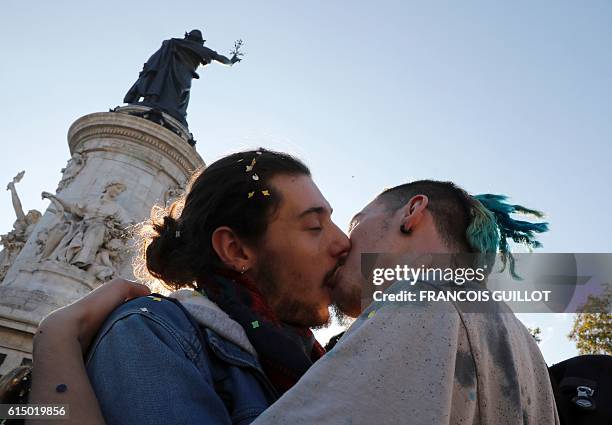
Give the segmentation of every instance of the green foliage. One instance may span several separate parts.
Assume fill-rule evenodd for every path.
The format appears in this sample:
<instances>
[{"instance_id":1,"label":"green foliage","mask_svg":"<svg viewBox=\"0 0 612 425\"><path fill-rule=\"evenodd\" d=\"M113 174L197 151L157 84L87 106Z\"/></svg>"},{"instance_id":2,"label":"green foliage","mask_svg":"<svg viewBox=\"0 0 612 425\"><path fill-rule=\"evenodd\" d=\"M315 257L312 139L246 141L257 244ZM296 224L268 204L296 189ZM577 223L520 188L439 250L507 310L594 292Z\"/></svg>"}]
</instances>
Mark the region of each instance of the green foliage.
<instances>
[{"instance_id":1,"label":"green foliage","mask_svg":"<svg viewBox=\"0 0 612 425\"><path fill-rule=\"evenodd\" d=\"M612 301L612 286L609 285L602 295L598 297L592 295L588 297L587 302L580 308L581 312L576 314L572 329L568 336L570 340L575 340L577 348L581 354L605 354L612 355L612 315L611 311Z\"/></svg>"},{"instance_id":2,"label":"green foliage","mask_svg":"<svg viewBox=\"0 0 612 425\"><path fill-rule=\"evenodd\" d=\"M529 332L538 344L541 342L541 330L539 327L531 328L529 327L527 328Z\"/></svg>"}]
</instances>

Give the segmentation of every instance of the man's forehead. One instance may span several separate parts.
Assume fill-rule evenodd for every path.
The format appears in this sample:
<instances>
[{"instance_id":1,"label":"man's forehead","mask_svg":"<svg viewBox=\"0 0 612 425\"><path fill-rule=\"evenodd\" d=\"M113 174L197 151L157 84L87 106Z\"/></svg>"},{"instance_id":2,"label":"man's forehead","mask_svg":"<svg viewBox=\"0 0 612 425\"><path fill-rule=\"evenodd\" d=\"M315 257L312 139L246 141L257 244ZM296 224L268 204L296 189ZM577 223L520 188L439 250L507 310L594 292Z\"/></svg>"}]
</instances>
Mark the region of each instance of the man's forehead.
<instances>
[{"instance_id":1,"label":"man's forehead","mask_svg":"<svg viewBox=\"0 0 612 425\"><path fill-rule=\"evenodd\" d=\"M381 212L384 208L384 204L377 198L368 204L359 212L354 215L352 221L358 220L369 215L375 214Z\"/></svg>"},{"instance_id":2,"label":"man's forehead","mask_svg":"<svg viewBox=\"0 0 612 425\"><path fill-rule=\"evenodd\" d=\"M290 214L301 214L308 211L317 212L327 212L331 214L332 209L329 203L321 193L319 189L311 178L305 175L279 175L272 178L270 182L275 189L279 191L282 197L281 208Z\"/></svg>"}]
</instances>

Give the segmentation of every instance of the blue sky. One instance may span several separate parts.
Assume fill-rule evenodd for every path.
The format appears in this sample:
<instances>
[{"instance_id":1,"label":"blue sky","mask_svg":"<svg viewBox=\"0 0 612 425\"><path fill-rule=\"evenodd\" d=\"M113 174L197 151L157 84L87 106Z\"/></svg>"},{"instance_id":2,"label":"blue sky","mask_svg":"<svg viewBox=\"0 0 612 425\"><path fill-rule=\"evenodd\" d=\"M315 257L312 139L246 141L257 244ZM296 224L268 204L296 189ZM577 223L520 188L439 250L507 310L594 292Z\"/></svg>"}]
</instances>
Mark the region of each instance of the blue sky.
<instances>
[{"instance_id":1,"label":"blue sky","mask_svg":"<svg viewBox=\"0 0 612 425\"><path fill-rule=\"evenodd\" d=\"M27 173L18 187L25 209L46 209L39 192L55 188L69 154L65 136L69 125L80 116L119 105L147 58L157 49L163 39L182 36L185 30L202 29L208 46L227 55L237 38L245 39L245 60L231 69L215 64L199 71L201 79L193 84L188 120L200 153L208 163L230 151L259 145L293 152L308 162L322 191L335 208L335 221L345 229L351 216L383 188L417 178L451 179L472 193L492 192L509 194L514 201L546 211L552 232L542 237L545 252L609 252L612 233L610 183L612 88L612 56L610 52L612 3L604 1L424 2L399 1L221 2L105 1L89 7L78 1L28 2L4 0L0 23L3 55L0 64L0 132L1 136L0 183L7 182L22 168ZM527 323L543 327L542 353L550 364L576 353L566 336L572 316L531 315L521 318ZM15 217L6 191L0 200L0 232L8 231Z\"/></svg>"}]
</instances>

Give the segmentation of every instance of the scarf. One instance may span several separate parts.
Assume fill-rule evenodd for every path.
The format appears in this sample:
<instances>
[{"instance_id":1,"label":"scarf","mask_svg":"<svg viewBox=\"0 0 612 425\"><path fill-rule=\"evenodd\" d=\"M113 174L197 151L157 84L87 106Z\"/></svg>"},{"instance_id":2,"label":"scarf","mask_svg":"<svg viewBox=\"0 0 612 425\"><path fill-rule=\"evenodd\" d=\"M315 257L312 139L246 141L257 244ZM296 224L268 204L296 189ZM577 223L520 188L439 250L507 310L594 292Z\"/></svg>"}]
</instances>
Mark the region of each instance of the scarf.
<instances>
[{"instance_id":1,"label":"scarf","mask_svg":"<svg viewBox=\"0 0 612 425\"><path fill-rule=\"evenodd\" d=\"M301 377L325 352L322 346L317 342L309 328L301 328L288 325L279 321L273 312L253 281L245 275L230 271L220 271L216 275L203 279L198 282L201 292L217 305L234 320L241 325L258 355L259 361L266 375L278 392L280 396L294 385Z\"/></svg>"}]
</instances>

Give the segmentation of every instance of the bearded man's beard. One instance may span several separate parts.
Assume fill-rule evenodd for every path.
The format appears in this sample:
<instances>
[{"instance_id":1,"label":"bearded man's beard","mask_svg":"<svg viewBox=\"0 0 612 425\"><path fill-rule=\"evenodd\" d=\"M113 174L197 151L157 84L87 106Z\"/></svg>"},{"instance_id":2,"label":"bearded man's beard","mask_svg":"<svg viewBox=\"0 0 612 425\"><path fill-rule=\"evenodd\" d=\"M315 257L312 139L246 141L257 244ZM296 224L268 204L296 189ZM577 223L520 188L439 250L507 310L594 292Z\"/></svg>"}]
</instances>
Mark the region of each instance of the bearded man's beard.
<instances>
[{"instance_id":1,"label":"bearded man's beard","mask_svg":"<svg viewBox=\"0 0 612 425\"><path fill-rule=\"evenodd\" d=\"M339 325L346 328L352 323L355 319L351 317L342 311L340 307L335 303L330 306L331 313L330 318L330 322L327 326L333 321L334 321Z\"/></svg>"},{"instance_id":2,"label":"bearded man's beard","mask_svg":"<svg viewBox=\"0 0 612 425\"><path fill-rule=\"evenodd\" d=\"M292 288L300 284L299 282L282 282L279 278L280 274L278 265L272 258L275 256L263 254L260 258L266 258L266 260L261 260L257 266L254 278L257 286L261 293L280 321L286 324L301 327L307 326L315 329L328 326L331 322L331 317L324 323L320 323L317 307L303 302L292 297Z\"/></svg>"}]
</instances>

